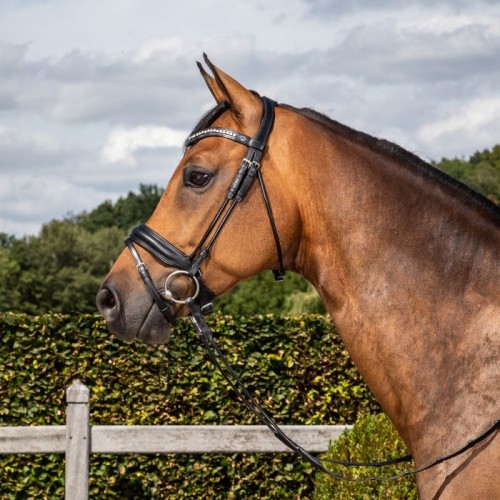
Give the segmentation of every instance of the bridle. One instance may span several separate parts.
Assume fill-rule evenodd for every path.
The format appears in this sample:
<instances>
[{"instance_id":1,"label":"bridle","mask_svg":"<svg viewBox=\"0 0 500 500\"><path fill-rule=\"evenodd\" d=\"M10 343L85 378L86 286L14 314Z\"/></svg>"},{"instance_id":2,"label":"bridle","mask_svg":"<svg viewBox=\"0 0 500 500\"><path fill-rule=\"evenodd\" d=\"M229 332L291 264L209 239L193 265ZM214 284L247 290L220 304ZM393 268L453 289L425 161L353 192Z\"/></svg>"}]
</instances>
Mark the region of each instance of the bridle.
<instances>
[{"instance_id":1,"label":"bridle","mask_svg":"<svg viewBox=\"0 0 500 500\"><path fill-rule=\"evenodd\" d=\"M273 271L276 281L283 281L285 272L281 245L271 206L262 175L260 163L274 122L274 109L277 103L266 97L261 97L264 110L263 117L256 135L252 138L234 130L218 127L211 127L200 130L188 137L185 143L186 149L206 137L219 137L242 144L248 148L235 177L230 186L225 199L195 248L189 256L145 224L141 224L133 229L125 242L130 251L142 280L159 309L170 324L176 324L176 318L170 309L173 304L186 305L189 309L189 318L202 339L206 351L225 379L247 407L251 411L270 429L279 440L310 463L314 468L335 478L353 482L366 481L379 481L395 479L427 470L468 450L497 430L500 426L499 419L481 434L460 448L417 469L406 471L391 477L370 477L357 479L340 475L326 468L322 462L327 462L345 466L380 467L412 460L411 455L381 462L349 462L336 460L318 459L287 436L248 391L230 364L213 337L211 330L204 317L213 310L212 301L215 295L205 283L200 268L208 256L212 247L235 208L246 196L257 178L259 184L274 237L278 262L278 269ZM162 289L156 288L146 265L141 259L135 245L139 245L165 266L176 269L166 279ZM194 287L192 295L184 298L176 297L171 288L174 278L181 275L190 279Z\"/></svg>"},{"instance_id":2,"label":"bridle","mask_svg":"<svg viewBox=\"0 0 500 500\"><path fill-rule=\"evenodd\" d=\"M195 248L189 256L144 224L135 227L125 242L131 253L141 277L153 299L169 323L175 324L176 320L170 309L172 303L188 305L189 298L204 316L211 311L214 294L205 283L200 268L235 208L246 196L255 180L258 180L273 234L279 267L273 271L276 281L283 281L285 274L281 245L270 202L260 168L260 164L274 121L274 108L277 103L263 96L261 99L264 109L262 121L255 137L251 138L237 131L219 127L210 127L199 131L189 136L185 142L186 149L206 137L219 137L239 143L248 148L234 179L222 204ZM166 280L163 290L159 291L155 286L146 266L142 261L133 243L138 244L159 260L163 265L177 269ZM195 293L187 299L175 298L170 286L174 277L182 274L187 276L195 287Z\"/></svg>"}]
</instances>

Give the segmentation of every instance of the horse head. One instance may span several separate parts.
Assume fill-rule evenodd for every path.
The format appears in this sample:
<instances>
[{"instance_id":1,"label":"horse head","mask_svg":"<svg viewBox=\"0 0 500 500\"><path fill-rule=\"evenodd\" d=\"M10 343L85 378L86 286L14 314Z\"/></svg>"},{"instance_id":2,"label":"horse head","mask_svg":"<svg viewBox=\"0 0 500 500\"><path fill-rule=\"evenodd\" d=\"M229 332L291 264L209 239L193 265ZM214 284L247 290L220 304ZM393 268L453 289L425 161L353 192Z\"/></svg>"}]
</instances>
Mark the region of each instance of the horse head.
<instances>
[{"instance_id":1,"label":"horse head","mask_svg":"<svg viewBox=\"0 0 500 500\"><path fill-rule=\"evenodd\" d=\"M215 108L205 115L187 140L184 153L159 203L147 224L134 229L127 241L128 248L118 258L97 294L97 305L112 332L123 339L139 339L153 344L167 341L175 319L187 314L186 298L202 297L201 307L208 308L212 296L220 296L239 282L267 269L279 269L282 275L285 265L291 262L292 242L298 241L299 221L293 201L294 186L286 172L286 139L270 131L284 125L281 111L269 100L262 99L212 64L205 55L205 60L214 76L209 75L198 62L199 69L216 102ZM162 248L168 252L162 255Z\"/></svg>"}]
</instances>

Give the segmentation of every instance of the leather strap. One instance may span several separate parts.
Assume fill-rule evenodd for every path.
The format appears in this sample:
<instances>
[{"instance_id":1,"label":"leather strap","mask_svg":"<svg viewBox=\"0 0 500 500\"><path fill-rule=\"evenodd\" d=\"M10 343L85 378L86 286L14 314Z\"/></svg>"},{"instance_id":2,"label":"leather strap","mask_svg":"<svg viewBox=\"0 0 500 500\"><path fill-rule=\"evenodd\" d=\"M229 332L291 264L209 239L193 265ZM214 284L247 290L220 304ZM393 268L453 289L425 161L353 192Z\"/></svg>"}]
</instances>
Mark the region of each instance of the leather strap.
<instances>
[{"instance_id":1,"label":"leather strap","mask_svg":"<svg viewBox=\"0 0 500 500\"><path fill-rule=\"evenodd\" d=\"M143 223L133 228L128 239L134 241L153 255L165 266L172 267L188 271L192 264L188 256L156 232Z\"/></svg>"},{"instance_id":2,"label":"leather strap","mask_svg":"<svg viewBox=\"0 0 500 500\"><path fill-rule=\"evenodd\" d=\"M199 269L199 267L193 270L193 264L192 260L176 247L170 243L160 235L143 223L133 229L131 233L125 242L129 249L133 257L139 272L152 297L162 313L170 323L175 324L175 319L169 310L170 302L162 297L154 284L147 268L134 246L134 242L146 250L166 266L172 267L186 271L196 277L200 285L200 290L197 300L202 311L207 315L212 309L212 302L215 296L214 292L207 286Z\"/></svg>"},{"instance_id":3,"label":"leather strap","mask_svg":"<svg viewBox=\"0 0 500 500\"><path fill-rule=\"evenodd\" d=\"M159 292L156 288L151 277L146 265L142 261L131 240L127 239L125 242L130 251L133 258L136 264L136 267L144 283L150 294L160 311L168 322L174 326L177 322L175 317L170 310L170 303L163 299Z\"/></svg>"},{"instance_id":4,"label":"leather strap","mask_svg":"<svg viewBox=\"0 0 500 500\"><path fill-rule=\"evenodd\" d=\"M211 127L199 131L189 136L184 143L185 148L192 146L200 140L209 137L220 137L234 141L256 150L263 152L265 148L267 139L273 124L273 120L269 119L273 111L276 102L266 97L261 97L264 107L264 115L255 138L251 138L240 132L225 128L219 127Z\"/></svg>"},{"instance_id":5,"label":"leather strap","mask_svg":"<svg viewBox=\"0 0 500 500\"><path fill-rule=\"evenodd\" d=\"M218 127L212 127L200 131L188 137L185 143L186 148L192 146L202 139L208 137L222 137L246 145L248 150L227 193L226 199L190 257L191 260L198 254L213 230L215 234L205 248L205 253L198 258L197 262L199 267L208 254L211 247L225 223L230 213L234 209L234 205L230 206L225 216L223 214L229 201L233 200L237 203L243 200L253 184L256 178L258 178L274 238L279 267L273 273L276 281L280 282L284 280L286 274L284 265L281 245L270 202L260 170L260 162L264 152L268 138L274 123L274 109L276 105L275 101L266 97L261 97L263 108L263 117L256 135L252 139L245 135L230 129ZM221 221L216 229L216 225L220 218Z\"/></svg>"}]
</instances>

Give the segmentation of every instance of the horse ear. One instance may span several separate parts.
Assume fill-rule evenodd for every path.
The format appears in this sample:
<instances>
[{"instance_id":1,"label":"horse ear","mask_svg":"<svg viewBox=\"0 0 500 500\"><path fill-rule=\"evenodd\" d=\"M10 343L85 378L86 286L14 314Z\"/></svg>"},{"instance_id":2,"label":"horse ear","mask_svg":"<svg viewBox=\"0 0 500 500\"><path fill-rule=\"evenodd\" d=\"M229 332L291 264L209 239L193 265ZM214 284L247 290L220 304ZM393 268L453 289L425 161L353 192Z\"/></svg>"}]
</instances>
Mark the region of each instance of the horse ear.
<instances>
[{"instance_id":1,"label":"horse ear","mask_svg":"<svg viewBox=\"0 0 500 500\"><path fill-rule=\"evenodd\" d=\"M202 76L207 86L214 97L217 103L219 104L223 102L227 102L227 98L218 85L214 77L213 77L207 73L200 62L197 62L197 65Z\"/></svg>"},{"instance_id":2,"label":"horse ear","mask_svg":"<svg viewBox=\"0 0 500 500\"><path fill-rule=\"evenodd\" d=\"M260 122L261 105L260 99L233 78L215 66L208 58L206 54L203 54L205 61L215 77L211 77L203 69L202 74L208 86L218 103L225 101L229 103L231 112L237 121L242 124L255 121Z\"/></svg>"}]
</instances>

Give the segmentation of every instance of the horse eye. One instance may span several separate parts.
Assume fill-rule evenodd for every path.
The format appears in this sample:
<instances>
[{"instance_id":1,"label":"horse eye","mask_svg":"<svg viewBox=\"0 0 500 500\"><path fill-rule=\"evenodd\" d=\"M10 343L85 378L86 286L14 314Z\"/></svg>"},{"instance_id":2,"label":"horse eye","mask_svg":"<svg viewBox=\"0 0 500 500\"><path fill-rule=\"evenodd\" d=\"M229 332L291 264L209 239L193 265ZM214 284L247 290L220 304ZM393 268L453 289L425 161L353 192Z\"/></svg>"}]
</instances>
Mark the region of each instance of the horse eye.
<instances>
[{"instance_id":1,"label":"horse eye","mask_svg":"<svg viewBox=\"0 0 500 500\"><path fill-rule=\"evenodd\" d=\"M197 187L203 187L207 185L210 180L211 176L208 173L199 171L193 171L189 173L188 180L189 185Z\"/></svg>"}]
</instances>

